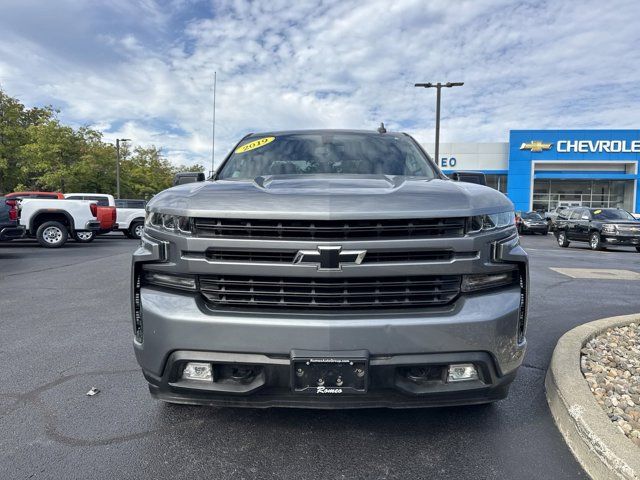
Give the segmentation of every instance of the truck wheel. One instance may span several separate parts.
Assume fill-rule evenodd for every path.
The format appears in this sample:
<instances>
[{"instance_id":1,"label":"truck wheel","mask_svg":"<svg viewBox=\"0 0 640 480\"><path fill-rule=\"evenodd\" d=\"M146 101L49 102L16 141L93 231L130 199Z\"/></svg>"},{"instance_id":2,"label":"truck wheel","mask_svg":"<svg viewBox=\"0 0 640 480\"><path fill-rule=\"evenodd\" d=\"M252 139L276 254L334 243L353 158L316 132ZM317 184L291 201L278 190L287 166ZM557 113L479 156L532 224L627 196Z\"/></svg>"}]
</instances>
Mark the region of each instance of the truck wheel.
<instances>
[{"instance_id":1,"label":"truck wheel","mask_svg":"<svg viewBox=\"0 0 640 480\"><path fill-rule=\"evenodd\" d=\"M144 226L143 222L138 221L132 223L129 229L129 232L130 238L136 239L140 239L143 233L144 227Z\"/></svg>"},{"instance_id":2,"label":"truck wheel","mask_svg":"<svg viewBox=\"0 0 640 480\"><path fill-rule=\"evenodd\" d=\"M63 246L66 242L68 238L68 232L66 227L62 223L55 221L48 221L39 226L36 232L36 237L41 246L48 248L58 248Z\"/></svg>"},{"instance_id":3,"label":"truck wheel","mask_svg":"<svg viewBox=\"0 0 640 480\"><path fill-rule=\"evenodd\" d=\"M597 232L592 232L590 235L589 240L589 244L591 249L594 250L604 250L601 240L600 234Z\"/></svg>"},{"instance_id":4,"label":"truck wheel","mask_svg":"<svg viewBox=\"0 0 640 480\"><path fill-rule=\"evenodd\" d=\"M92 231L77 231L73 234L74 240L80 243L89 243L93 241L96 237L96 233Z\"/></svg>"},{"instance_id":5,"label":"truck wheel","mask_svg":"<svg viewBox=\"0 0 640 480\"><path fill-rule=\"evenodd\" d=\"M567 239L566 234L567 233L563 231L559 231L557 234L557 241L559 246L564 248L568 247L570 243Z\"/></svg>"}]
</instances>

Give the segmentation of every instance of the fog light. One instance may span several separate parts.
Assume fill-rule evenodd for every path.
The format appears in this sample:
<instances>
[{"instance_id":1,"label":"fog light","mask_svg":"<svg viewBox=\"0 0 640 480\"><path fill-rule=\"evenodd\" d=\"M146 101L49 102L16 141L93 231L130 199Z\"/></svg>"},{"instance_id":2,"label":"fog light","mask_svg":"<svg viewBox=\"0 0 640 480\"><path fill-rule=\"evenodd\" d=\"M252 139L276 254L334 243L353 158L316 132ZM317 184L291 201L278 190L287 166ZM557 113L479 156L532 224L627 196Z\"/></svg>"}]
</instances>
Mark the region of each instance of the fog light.
<instances>
[{"instance_id":1,"label":"fog light","mask_svg":"<svg viewBox=\"0 0 640 480\"><path fill-rule=\"evenodd\" d=\"M212 367L210 363L189 362L186 366L183 371L182 377L188 380L211 381L213 380Z\"/></svg>"},{"instance_id":2,"label":"fog light","mask_svg":"<svg viewBox=\"0 0 640 480\"><path fill-rule=\"evenodd\" d=\"M448 373L447 382L453 382L473 380L478 380L478 375L477 370L473 364L453 364L448 366Z\"/></svg>"}]
</instances>

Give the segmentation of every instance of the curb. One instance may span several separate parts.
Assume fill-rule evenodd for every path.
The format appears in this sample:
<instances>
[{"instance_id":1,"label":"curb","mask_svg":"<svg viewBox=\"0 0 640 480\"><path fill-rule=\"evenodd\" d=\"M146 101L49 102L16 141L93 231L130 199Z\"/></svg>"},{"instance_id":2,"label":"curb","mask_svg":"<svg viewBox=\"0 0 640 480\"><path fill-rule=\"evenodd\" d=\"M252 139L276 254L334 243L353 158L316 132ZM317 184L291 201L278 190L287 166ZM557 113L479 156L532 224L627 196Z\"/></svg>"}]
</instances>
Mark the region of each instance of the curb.
<instances>
[{"instance_id":1,"label":"curb","mask_svg":"<svg viewBox=\"0 0 640 480\"><path fill-rule=\"evenodd\" d=\"M564 334L557 343L545 378L546 396L556 425L576 459L592 479L627 479L640 480L640 450L616 428L596 401L582 373L580 366L581 350L584 344L607 329L640 321L640 314L633 314L602 319L579 326Z\"/></svg>"}]
</instances>

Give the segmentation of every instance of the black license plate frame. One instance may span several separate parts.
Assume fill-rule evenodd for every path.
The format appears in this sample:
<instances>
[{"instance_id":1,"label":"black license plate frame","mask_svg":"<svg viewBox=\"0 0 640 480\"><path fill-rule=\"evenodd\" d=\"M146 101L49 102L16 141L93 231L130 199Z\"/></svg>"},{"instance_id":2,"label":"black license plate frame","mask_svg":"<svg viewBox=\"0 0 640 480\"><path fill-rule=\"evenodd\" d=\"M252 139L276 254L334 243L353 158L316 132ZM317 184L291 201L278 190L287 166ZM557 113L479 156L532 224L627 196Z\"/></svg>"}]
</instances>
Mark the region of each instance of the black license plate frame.
<instances>
[{"instance_id":1,"label":"black license plate frame","mask_svg":"<svg viewBox=\"0 0 640 480\"><path fill-rule=\"evenodd\" d=\"M305 395L328 395L367 394L369 386L369 353L363 350L355 351L339 351L335 352L325 351L292 350L291 355L291 388L293 393Z\"/></svg>"}]
</instances>

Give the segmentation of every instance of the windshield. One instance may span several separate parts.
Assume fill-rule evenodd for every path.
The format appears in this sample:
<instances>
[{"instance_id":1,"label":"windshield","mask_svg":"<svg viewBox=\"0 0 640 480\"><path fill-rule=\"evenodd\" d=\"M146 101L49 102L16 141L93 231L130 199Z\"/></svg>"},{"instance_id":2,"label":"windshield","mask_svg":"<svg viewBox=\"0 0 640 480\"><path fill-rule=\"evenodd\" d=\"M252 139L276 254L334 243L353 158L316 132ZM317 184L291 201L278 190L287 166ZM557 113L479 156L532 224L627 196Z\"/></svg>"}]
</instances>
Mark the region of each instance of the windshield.
<instances>
[{"instance_id":1,"label":"windshield","mask_svg":"<svg viewBox=\"0 0 640 480\"><path fill-rule=\"evenodd\" d=\"M523 219L532 220L542 220L542 218L540 214L536 213L527 213L522 216Z\"/></svg>"},{"instance_id":2,"label":"windshield","mask_svg":"<svg viewBox=\"0 0 640 480\"><path fill-rule=\"evenodd\" d=\"M635 221L636 219L629 213L624 210L620 209L594 209L590 211L594 220L626 220Z\"/></svg>"},{"instance_id":3,"label":"windshield","mask_svg":"<svg viewBox=\"0 0 640 480\"><path fill-rule=\"evenodd\" d=\"M406 135L358 133L328 133L287 134L270 136L263 135L246 138L235 150L218 175L218 179L252 179L259 176L274 175L349 174L378 174L435 178L437 174L427 158Z\"/></svg>"}]
</instances>

